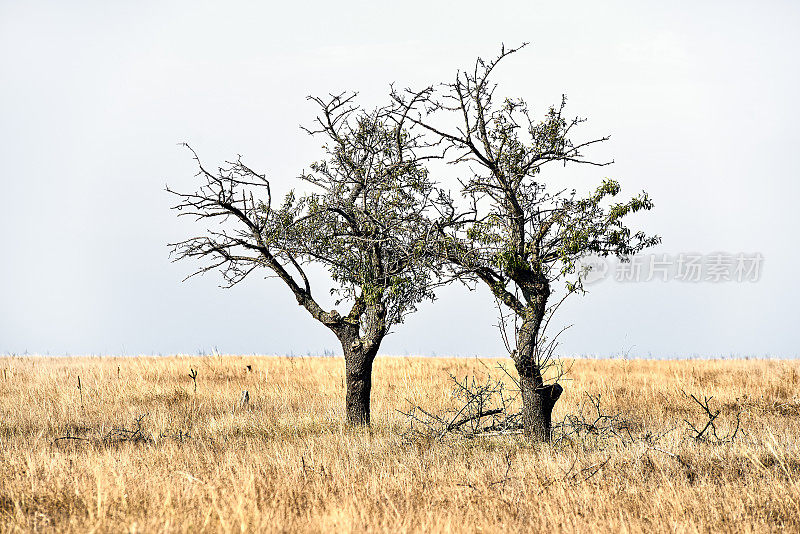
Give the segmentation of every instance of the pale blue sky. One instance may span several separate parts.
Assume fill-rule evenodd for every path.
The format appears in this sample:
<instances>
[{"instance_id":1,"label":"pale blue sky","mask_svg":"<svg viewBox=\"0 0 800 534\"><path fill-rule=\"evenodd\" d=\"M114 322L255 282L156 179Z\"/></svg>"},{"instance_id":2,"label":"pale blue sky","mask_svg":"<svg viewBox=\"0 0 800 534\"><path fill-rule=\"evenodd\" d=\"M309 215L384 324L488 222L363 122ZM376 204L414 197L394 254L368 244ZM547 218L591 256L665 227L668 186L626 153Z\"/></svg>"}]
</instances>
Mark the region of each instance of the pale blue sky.
<instances>
[{"instance_id":1,"label":"pale blue sky","mask_svg":"<svg viewBox=\"0 0 800 534\"><path fill-rule=\"evenodd\" d=\"M241 153L250 166L266 172L280 191L290 187L299 171L320 156L318 146L297 127L312 120L315 110L304 96L355 89L367 107L384 102L390 83L416 86L451 79L457 69L496 53L501 44L532 43L496 73L502 94L524 97L536 114L567 93L571 112L590 118L584 133L613 135L595 154L617 161L611 168L567 169L567 177L583 188L612 176L631 194L646 188L658 206L641 224L664 237L661 253L761 252L765 261L757 283L602 282L561 309L560 321L574 324L564 339L563 354L700 355L798 355L796 268L800 163L797 157L800 6L794 2L375 2L0 2L0 243L0 353L191 353L216 347L225 353L315 353L338 348L335 337L301 310L278 280L255 277L236 289L221 291L217 274L179 283L193 265L169 263L167 243L193 233L192 222L176 220L164 184L184 189L192 185L193 161L177 144L187 140L210 165ZM383 354L502 355L494 308L486 292L450 287L384 341Z\"/></svg>"}]
</instances>

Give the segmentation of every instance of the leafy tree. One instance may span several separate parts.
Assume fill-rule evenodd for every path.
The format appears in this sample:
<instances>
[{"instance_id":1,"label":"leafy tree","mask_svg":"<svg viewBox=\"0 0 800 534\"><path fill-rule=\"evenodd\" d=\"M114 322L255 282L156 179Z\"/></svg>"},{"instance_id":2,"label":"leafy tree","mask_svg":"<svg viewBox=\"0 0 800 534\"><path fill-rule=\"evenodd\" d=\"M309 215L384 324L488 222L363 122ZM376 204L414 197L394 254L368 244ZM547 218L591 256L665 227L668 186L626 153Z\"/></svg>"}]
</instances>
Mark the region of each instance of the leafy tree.
<instances>
[{"instance_id":1,"label":"leafy tree","mask_svg":"<svg viewBox=\"0 0 800 534\"><path fill-rule=\"evenodd\" d=\"M293 293L299 305L336 335L342 346L346 370L346 420L353 425L370 424L371 369L382 340L421 300L433 298L435 268L429 263L432 227L424 212L431 206L432 186L424 166L414 154L417 142L387 108L367 112L353 105L355 94L344 94L327 99L311 98L322 109L309 133L324 139L325 159L315 163L299 177L301 182L313 187L314 191L300 196L290 191L278 206L273 206L269 180L237 159L210 173L195 154L202 186L192 194L170 191L180 198L175 208L199 221L213 221L221 224L205 228L204 235L173 244L174 259L198 258L207 261L191 276L219 268L229 288L262 267L274 273ZM324 310L312 294L312 285L306 270L311 263L326 267L334 284L329 292L348 308L342 313Z\"/></svg>"},{"instance_id":2,"label":"leafy tree","mask_svg":"<svg viewBox=\"0 0 800 534\"><path fill-rule=\"evenodd\" d=\"M584 158L584 148L609 139L605 137L581 142L572 141L571 133L583 120L564 116L565 98L559 106L551 107L542 121L533 120L523 99L506 99L499 103L493 98L495 87L489 77L502 59L520 49L502 50L497 58L488 62L478 59L472 72L460 71L452 83L417 91L393 91L395 113L429 136L433 137L426 145L442 151L461 172L462 200L442 192L437 203L442 216L437 225L439 252L457 278L484 282L496 298L516 316L513 348L509 347L519 378L523 407L523 424L526 437L541 441L550 440L552 408L564 389L557 382L545 383L545 371L550 363L557 336L547 340L545 332L549 319L566 296L583 290L581 281L586 272L578 262L590 255L613 256L623 259L659 242L660 238L631 230L623 221L627 215L654 207L650 197L644 192L624 202L614 201L621 189L617 182L606 178L593 193L583 198L573 189L564 189L546 178L543 172L549 163L607 165ZM561 299L553 299L561 291Z\"/></svg>"}]
</instances>

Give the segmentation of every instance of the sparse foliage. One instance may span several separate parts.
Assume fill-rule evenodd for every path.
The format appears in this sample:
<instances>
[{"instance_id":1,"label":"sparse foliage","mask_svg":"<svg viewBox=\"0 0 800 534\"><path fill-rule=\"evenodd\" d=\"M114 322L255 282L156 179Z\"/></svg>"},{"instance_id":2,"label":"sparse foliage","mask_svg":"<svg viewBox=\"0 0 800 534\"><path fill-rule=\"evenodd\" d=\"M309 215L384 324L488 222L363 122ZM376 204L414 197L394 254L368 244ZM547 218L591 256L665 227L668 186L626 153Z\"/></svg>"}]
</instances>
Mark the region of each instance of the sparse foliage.
<instances>
[{"instance_id":1,"label":"sparse foliage","mask_svg":"<svg viewBox=\"0 0 800 534\"><path fill-rule=\"evenodd\" d=\"M654 205L646 192L625 201L614 200L622 189L616 181L605 178L595 191L584 197L575 189L555 184L542 173L554 164L581 164L602 167L610 163L591 159L583 154L590 147L607 140L608 136L575 142L575 129L585 120L566 116L566 98L547 111L543 119L535 120L523 99L497 99L491 76L499 62L519 49L502 50L498 57L490 61L478 59L473 70L457 72L455 81L419 91L393 91L397 115L430 138L426 146L460 169L461 199L442 190L436 201L441 215L437 228L441 255L449 264L453 277L485 283L497 299L515 315L514 347L509 351L519 375L524 408L523 417L526 436L540 441L550 440L552 408L563 390L557 382L547 383L542 373L551 357L553 345L545 336L550 318L568 295L583 291L580 260L589 255L613 255L623 259L659 242L658 237L631 230L624 220L630 214L651 209Z\"/></svg>"},{"instance_id":2,"label":"sparse foliage","mask_svg":"<svg viewBox=\"0 0 800 534\"><path fill-rule=\"evenodd\" d=\"M174 208L201 221L217 222L221 225L205 229L205 234L172 245L176 260L195 258L207 261L195 274L219 268L228 287L238 283L257 269L267 269L283 281L307 312L337 335L345 356L347 381L347 417L352 424L368 424L372 365L383 337L423 300L431 298L436 270L430 265L432 226L425 214L431 205L432 183L416 152L418 141L405 130L402 122L385 108L369 112L354 106L354 93L323 98L311 98L321 109L313 127L305 129L310 135L324 139L325 159L314 163L299 178L300 184L314 189L304 194L290 192L275 206L269 180L237 159L213 172L206 170L195 153L202 187L193 193L175 193L180 201ZM311 263L325 267L334 283L329 292L348 308L344 313L325 311L315 298L306 268Z\"/></svg>"}]
</instances>

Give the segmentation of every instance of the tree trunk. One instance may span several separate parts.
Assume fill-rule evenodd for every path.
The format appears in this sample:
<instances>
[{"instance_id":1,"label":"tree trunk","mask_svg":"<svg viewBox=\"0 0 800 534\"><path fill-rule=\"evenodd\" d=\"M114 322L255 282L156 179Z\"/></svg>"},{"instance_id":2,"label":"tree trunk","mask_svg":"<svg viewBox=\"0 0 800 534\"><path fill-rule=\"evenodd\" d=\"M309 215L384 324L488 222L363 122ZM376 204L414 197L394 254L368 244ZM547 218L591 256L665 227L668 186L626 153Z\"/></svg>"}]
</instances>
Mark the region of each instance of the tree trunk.
<instances>
[{"instance_id":1,"label":"tree trunk","mask_svg":"<svg viewBox=\"0 0 800 534\"><path fill-rule=\"evenodd\" d=\"M370 424L370 405L372 365L377 351L365 350L358 341L344 348L346 372L346 405L347 423L353 426L365 426Z\"/></svg>"},{"instance_id":2,"label":"tree trunk","mask_svg":"<svg viewBox=\"0 0 800 534\"><path fill-rule=\"evenodd\" d=\"M513 355L516 368L520 377L519 381L523 404L522 419L525 438L539 442L550 442L552 427L552 409L563 391L562 387L557 383L545 385L542 376L542 354L538 351L539 333L544 313L544 308L549 291L546 287L537 297L530 299L526 317L517 333L517 346Z\"/></svg>"},{"instance_id":3,"label":"tree trunk","mask_svg":"<svg viewBox=\"0 0 800 534\"><path fill-rule=\"evenodd\" d=\"M535 380L531 376L524 377L520 375L520 385L523 403L522 419L525 437L536 442L549 442L551 438L552 426L552 411L555 404L564 389L559 384L537 385Z\"/></svg>"}]
</instances>

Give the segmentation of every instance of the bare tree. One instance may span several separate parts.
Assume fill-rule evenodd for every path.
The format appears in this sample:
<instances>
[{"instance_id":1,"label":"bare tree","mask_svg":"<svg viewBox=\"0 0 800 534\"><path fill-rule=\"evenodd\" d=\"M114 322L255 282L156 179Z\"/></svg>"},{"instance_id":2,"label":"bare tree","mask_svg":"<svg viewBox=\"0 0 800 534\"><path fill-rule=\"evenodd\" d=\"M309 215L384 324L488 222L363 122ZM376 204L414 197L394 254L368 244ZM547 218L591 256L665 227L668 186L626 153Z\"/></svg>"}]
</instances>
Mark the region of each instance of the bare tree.
<instances>
[{"instance_id":1,"label":"bare tree","mask_svg":"<svg viewBox=\"0 0 800 534\"><path fill-rule=\"evenodd\" d=\"M346 365L346 420L353 425L370 424L371 367L385 335L422 301L433 297L435 269L429 262L434 232L425 211L430 208L432 188L427 172L414 152L418 141L404 130L403 123L386 108L368 112L355 107L353 94L343 94L325 99L309 97L322 109L309 133L324 138L326 159L315 163L298 178L314 191L298 197L291 191L278 206L274 206L268 179L237 159L212 172L204 167L195 153L202 185L196 192L181 193L166 189L180 198L175 209L200 221L212 221L221 224L204 227L204 234L172 245L175 261L192 257L206 261L192 276L219 268L228 287L235 285L260 268L268 269L291 290L299 305L333 332L341 343ZM343 313L324 310L312 294L312 286L305 268L313 262L326 268L335 285L329 291L349 308Z\"/></svg>"},{"instance_id":2,"label":"bare tree","mask_svg":"<svg viewBox=\"0 0 800 534\"><path fill-rule=\"evenodd\" d=\"M437 223L441 257L447 261L454 276L487 284L495 297L515 315L514 347L509 351L517 370L523 402L523 425L526 437L547 442L551 434L551 412L563 389L557 382L545 383L543 372L551 358L554 339L545 339L546 328L553 313L568 295L583 291L581 280L586 273L578 262L589 255L614 255L624 260L635 253L660 241L658 237L631 231L622 221L626 215L654 207L650 197L644 192L623 203L611 201L621 191L618 183L607 178L592 194L581 198L574 189L555 187L541 173L551 163L606 166L583 156L586 148L609 139L605 137L576 142L570 136L583 119L565 117L565 98L558 106L550 108L543 120L534 121L522 99L495 100L490 75L501 60L520 49L503 50L492 62L478 59L473 70L458 72L454 82L418 90L393 91L397 116L412 124L412 131L422 131L429 139L427 146L447 155L447 161L461 170L462 198L457 200L443 191L436 202L442 218Z\"/></svg>"}]
</instances>

